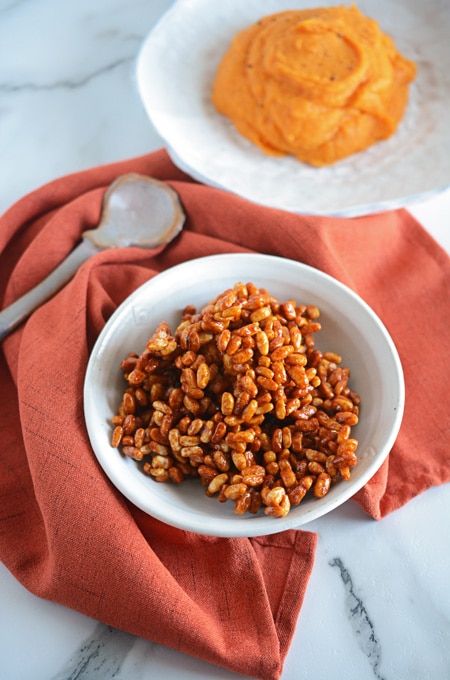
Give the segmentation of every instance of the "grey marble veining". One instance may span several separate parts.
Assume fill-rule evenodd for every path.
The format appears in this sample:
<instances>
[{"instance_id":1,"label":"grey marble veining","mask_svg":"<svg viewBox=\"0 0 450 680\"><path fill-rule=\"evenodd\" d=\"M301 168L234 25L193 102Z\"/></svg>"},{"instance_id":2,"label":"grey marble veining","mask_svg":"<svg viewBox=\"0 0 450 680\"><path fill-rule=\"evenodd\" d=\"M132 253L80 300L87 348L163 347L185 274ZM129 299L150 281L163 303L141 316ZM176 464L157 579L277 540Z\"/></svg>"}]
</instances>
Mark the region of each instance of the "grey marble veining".
<instances>
[{"instance_id":1,"label":"grey marble veining","mask_svg":"<svg viewBox=\"0 0 450 680\"><path fill-rule=\"evenodd\" d=\"M361 598L356 595L352 578L348 570L344 565L340 557L334 557L329 561L329 565L338 569L345 593L344 604L346 613L359 647L366 656L370 665L373 669L373 673L375 680L387 680L380 675L379 670L382 655L381 646L375 631L374 625L364 604Z\"/></svg>"},{"instance_id":2,"label":"grey marble veining","mask_svg":"<svg viewBox=\"0 0 450 680\"><path fill-rule=\"evenodd\" d=\"M122 58L107 64L96 70L85 74L75 79L53 80L50 82L43 82L39 83L29 82L0 83L0 92L9 93L36 93L61 90L74 90L84 87L96 79L125 65L131 65L134 61L134 55Z\"/></svg>"},{"instance_id":3,"label":"grey marble veining","mask_svg":"<svg viewBox=\"0 0 450 680\"><path fill-rule=\"evenodd\" d=\"M92 634L73 653L69 661L51 680L96 680L102 678L117 678L125 660L137 639L133 636L110 627L99 623L95 628Z\"/></svg>"}]
</instances>

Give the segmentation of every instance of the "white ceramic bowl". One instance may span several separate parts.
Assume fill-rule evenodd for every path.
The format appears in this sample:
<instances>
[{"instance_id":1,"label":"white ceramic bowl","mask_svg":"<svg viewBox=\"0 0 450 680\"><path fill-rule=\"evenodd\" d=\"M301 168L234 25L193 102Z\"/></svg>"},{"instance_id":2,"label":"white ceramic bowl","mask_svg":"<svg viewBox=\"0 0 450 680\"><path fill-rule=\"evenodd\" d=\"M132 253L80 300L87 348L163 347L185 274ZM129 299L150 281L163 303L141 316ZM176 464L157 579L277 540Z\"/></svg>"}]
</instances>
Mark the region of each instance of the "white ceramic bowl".
<instances>
[{"instance_id":1,"label":"white ceramic bowl","mask_svg":"<svg viewBox=\"0 0 450 680\"><path fill-rule=\"evenodd\" d=\"M174 162L199 181L228 190L260 204L299 213L346 216L369 214L406 205L438 193L450 185L450 127L448 123L448 111L450 107L450 39L450 4L445 0L358 0L358 9L378 22L382 30L392 36L401 53L418 63L417 77L410 87L410 100L404 120L391 138L329 167L314 168L289 157L270 157L237 133L230 121L216 111L211 101L212 86L217 68L235 33L266 15L286 9L301 9L322 5L321 0L227 0L223 2L208 0L178 0L157 24L144 41L137 61L137 86L147 114L165 143ZM343 0L328 0L327 5L341 5Z\"/></svg>"},{"instance_id":2,"label":"white ceramic bowl","mask_svg":"<svg viewBox=\"0 0 450 680\"><path fill-rule=\"evenodd\" d=\"M354 495L374 474L388 455L400 427L404 404L404 385L401 364L395 347L385 327L368 305L346 286L318 270L291 260L259 254L227 254L200 258L174 267L149 280L124 301L108 321L98 339L90 357L85 378L84 398L86 423L94 453L108 478L130 501L149 514L173 526L199 533L218 536L251 536L269 534L300 526L333 510ZM189 303L199 308L238 281L252 282L268 291L282 301L294 298L298 303L315 304L321 311L322 330L317 334L316 343L319 348L340 353L351 370L351 385L361 396L360 422L353 431L359 442L359 462L352 472L351 480L335 484L324 498L307 497L283 519L276 519L265 514L237 516L231 502L223 504L206 496L197 479L178 485L157 483L143 473L136 462L123 456L110 445L112 429L110 422L120 402L125 384L118 364L131 350L139 353L160 321L165 320L175 329L181 310Z\"/></svg>"}]
</instances>

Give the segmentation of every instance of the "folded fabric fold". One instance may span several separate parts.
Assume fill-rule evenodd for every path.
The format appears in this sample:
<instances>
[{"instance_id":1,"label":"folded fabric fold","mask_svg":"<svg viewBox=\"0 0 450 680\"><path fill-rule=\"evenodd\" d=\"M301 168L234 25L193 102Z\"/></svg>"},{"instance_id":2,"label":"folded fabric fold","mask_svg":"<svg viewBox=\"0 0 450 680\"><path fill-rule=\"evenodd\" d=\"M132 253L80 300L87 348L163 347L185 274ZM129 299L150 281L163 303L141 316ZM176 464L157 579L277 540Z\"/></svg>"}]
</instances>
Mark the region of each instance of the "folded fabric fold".
<instances>
[{"instance_id":1,"label":"folded fabric fold","mask_svg":"<svg viewBox=\"0 0 450 680\"><path fill-rule=\"evenodd\" d=\"M101 621L250 677L272 680L280 678L313 565L317 537L309 531L293 531L251 539L220 539L196 535L164 525L129 504L104 476L91 450L84 423L82 398L84 375L89 353L104 324L116 308L135 288L159 272L191 258L222 252L257 251L297 259L331 274L360 294L382 318L399 350L406 378L406 405L403 423L393 450L377 474L355 497L366 513L377 519L396 509L431 486L450 481L450 419L446 401L446 377L442 368L450 360L450 258L405 210L355 219L336 219L296 215L258 206L219 190L196 183L172 164L164 150L141 157L64 177L28 195L11 208L0 221L0 299L5 307L45 277L72 249L84 230L97 226L104 189L120 174L137 171L169 182L179 194L188 218L184 230L166 250L145 251L135 248L105 251L90 259L58 294L33 313L29 320L3 341L0 369L1 420L0 495L0 557L7 567L30 591L80 611Z\"/></svg>"}]
</instances>

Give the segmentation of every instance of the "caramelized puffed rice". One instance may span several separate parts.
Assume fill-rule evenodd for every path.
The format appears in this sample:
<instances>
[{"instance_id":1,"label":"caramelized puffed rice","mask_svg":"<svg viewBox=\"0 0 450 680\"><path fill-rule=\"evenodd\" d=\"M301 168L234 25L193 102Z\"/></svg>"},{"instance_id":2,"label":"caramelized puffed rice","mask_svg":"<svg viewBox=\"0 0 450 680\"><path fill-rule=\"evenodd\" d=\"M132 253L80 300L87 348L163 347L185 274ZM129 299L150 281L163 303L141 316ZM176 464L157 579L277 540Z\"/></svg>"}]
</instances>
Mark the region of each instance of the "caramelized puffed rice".
<instances>
[{"instance_id":1,"label":"caramelized puffed rice","mask_svg":"<svg viewBox=\"0 0 450 680\"><path fill-rule=\"evenodd\" d=\"M325 496L332 485L340 479L348 480L357 460L357 440L351 437L351 428L358 423L360 398L348 385L350 374L337 353L316 349L314 334L320 331L319 310L313 305L304 305L292 300L281 303L265 290L250 283L239 283L219 295L199 312L190 306L185 309L174 333L166 322L160 323L141 355L130 353L122 362L121 369L128 384L113 422L112 446L141 463L143 472L159 482L180 483L189 476L198 478L208 496L216 496L220 502L233 501L236 514L257 513L262 506L266 515L282 518L309 493L318 498Z\"/></svg>"}]
</instances>

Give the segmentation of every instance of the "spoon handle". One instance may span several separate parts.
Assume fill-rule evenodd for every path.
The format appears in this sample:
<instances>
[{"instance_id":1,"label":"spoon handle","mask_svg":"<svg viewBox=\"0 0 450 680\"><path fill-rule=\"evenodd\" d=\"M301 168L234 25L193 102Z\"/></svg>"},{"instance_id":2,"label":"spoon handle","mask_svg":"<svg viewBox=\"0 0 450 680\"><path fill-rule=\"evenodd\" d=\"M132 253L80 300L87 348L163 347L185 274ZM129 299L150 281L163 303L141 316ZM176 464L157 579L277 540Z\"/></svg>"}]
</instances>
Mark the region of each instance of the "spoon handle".
<instances>
[{"instance_id":1,"label":"spoon handle","mask_svg":"<svg viewBox=\"0 0 450 680\"><path fill-rule=\"evenodd\" d=\"M38 307L51 297L71 279L82 264L99 250L87 239L83 239L79 245L41 282L9 306L0 312L0 342L33 312Z\"/></svg>"}]
</instances>

